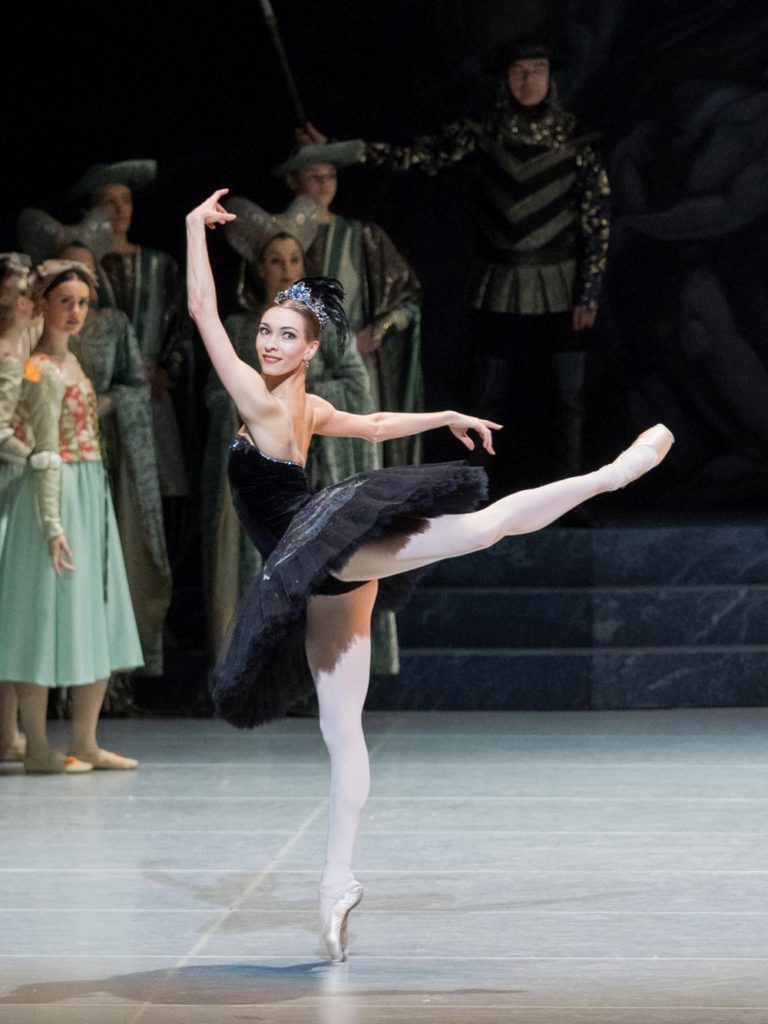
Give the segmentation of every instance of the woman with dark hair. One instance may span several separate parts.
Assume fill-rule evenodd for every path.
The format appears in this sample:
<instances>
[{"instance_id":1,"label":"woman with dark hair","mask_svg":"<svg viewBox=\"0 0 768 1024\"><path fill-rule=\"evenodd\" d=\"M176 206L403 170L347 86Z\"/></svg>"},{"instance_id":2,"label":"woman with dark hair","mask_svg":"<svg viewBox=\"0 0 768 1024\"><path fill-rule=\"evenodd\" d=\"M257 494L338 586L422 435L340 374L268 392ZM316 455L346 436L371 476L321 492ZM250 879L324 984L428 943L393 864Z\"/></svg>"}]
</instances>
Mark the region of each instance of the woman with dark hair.
<instances>
[{"instance_id":1,"label":"woman with dark hair","mask_svg":"<svg viewBox=\"0 0 768 1024\"><path fill-rule=\"evenodd\" d=\"M21 246L37 264L55 258L83 263L98 281L97 302L92 302L81 330L71 341L70 348L96 390L103 457L116 514L128 580L141 641L144 664L142 676L159 677L163 671L163 629L171 598L172 582L166 544L155 437L155 421L146 368L136 334L127 313L111 304L99 305L108 287L99 260L116 245L111 220L102 209L92 209L76 224L64 225L43 210L26 207L19 216L18 231ZM111 714L131 711L133 704L133 684L130 680L114 678L109 688L106 706Z\"/></svg>"},{"instance_id":2,"label":"woman with dark hair","mask_svg":"<svg viewBox=\"0 0 768 1024\"><path fill-rule=\"evenodd\" d=\"M369 791L369 764L360 717L368 685L371 611L377 598L391 609L407 594L410 580L400 575L447 558L490 547L504 536L539 530L587 499L624 486L658 464L672 445L672 434L660 424L643 434L612 463L594 472L514 494L474 512L486 492L485 471L462 462L389 468L361 473L311 496L303 469L311 436L356 436L379 442L446 426L470 451L475 447L469 431L477 432L486 451L493 454L493 432L501 425L450 411L433 413L379 412L363 416L337 411L331 404L305 391L306 369L318 350L320 326L329 318L344 327L339 283L326 279L302 282L279 294L262 315L257 338L261 374L238 358L220 321L204 230L235 219L220 203L225 189L217 191L187 216L189 306L218 375L234 401L245 424L230 445L229 475L240 520L266 561L241 599L228 648L217 667L213 696L219 713L237 727L250 727L276 717L314 685L318 696L321 730L331 758L331 782L327 855L320 888L321 928L332 960L347 959L347 916L362 898L362 888L352 875L351 861L360 815Z\"/></svg>"},{"instance_id":3,"label":"woman with dark hair","mask_svg":"<svg viewBox=\"0 0 768 1024\"><path fill-rule=\"evenodd\" d=\"M83 326L96 281L87 266L72 261L50 260L37 269L35 297L44 325L39 341L25 368L19 411L21 433L32 451L8 518L5 538L0 555L0 678L14 681L27 742L23 765L28 772L77 774L97 769L133 769L138 762L100 748L95 733L110 674L143 664L117 529L102 462L95 391L69 347L69 341ZM70 752L68 757L49 747L46 728L48 690L53 687L73 687Z\"/></svg>"}]
</instances>

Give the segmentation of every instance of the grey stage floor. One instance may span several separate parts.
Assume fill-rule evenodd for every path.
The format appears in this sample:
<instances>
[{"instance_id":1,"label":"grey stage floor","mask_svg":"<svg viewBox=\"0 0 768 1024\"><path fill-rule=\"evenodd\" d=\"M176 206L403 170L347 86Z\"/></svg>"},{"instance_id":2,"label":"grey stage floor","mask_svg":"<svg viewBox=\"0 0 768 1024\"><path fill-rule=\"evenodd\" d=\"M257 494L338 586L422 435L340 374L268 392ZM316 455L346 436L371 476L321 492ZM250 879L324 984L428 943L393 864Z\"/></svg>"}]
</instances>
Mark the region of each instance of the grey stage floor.
<instances>
[{"instance_id":1,"label":"grey stage floor","mask_svg":"<svg viewBox=\"0 0 768 1024\"><path fill-rule=\"evenodd\" d=\"M139 773L30 778L6 769L0 776L3 831L0 846L0 1021L16 1024L220 1024L224 1022L375 1024L379 1022L623 1024L768 1023L768 709L755 710L571 713L378 713L366 718L374 766L374 787L363 825L356 867L367 894L352 923L353 959L345 966L329 966L317 941L314 900L324 841L327 769L316 721L294 719L248 734L211 721L158 720L105 722L103 740L143 759Z\"/></svg>"}]
</instances>

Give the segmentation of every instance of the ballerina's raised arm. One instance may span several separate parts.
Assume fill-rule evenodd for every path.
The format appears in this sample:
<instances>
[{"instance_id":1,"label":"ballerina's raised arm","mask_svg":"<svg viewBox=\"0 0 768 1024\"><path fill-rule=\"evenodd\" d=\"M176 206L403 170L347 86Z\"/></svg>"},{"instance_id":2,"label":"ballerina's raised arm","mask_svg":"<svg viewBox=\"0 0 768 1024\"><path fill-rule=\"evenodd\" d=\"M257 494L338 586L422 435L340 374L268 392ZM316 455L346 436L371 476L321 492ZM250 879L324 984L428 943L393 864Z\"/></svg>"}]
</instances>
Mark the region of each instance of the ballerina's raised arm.
<instances>
[{"instance_id":1,"label":"ballerina's raised arm","mask_svg":"<svg viewBox=\"0 0 768 1024\"><path fill-rule=\"evenodd\" d=\"M218 189L187 216L188 252L187 278L189 311L197 325L215 369L252 434L265 431L270 443L305 449L312 433L334 436L359 437L376 442L403 437L447 426L467 449L474 450L475 442L469 435L470 430L477 432L484 448L493 455L492 431L500 428L499 424L450 410L430 413L386 412L358 415L337 410L328 402L314 395L304 395L303 377L298 381L302 399L284 404L281 412L276 397L276 378L293 376L303 360L294 357L304 355L305 368L319 343L317 335L307 337L297 345L292 344L298 336L295 324L270 323L267 314L259 328L260 358L270 383L237 356L218 315L215 286L210 266L204 230L234 220L235 216L224 208L220 201L228 189ZM286 438L285 413L288 409L294 439ZM307 423L298 411L303 401L312 412ZM309 348L298 350L309 341ZM254 431L256 423L262 429Z\"/></svg>"},{"instance_id":2,"label":"ballerina's raised arm","mask_svg":"<svg viewBox=\"0 0 768 1024\"><path fill-rule=\"evenodd\" d=\"M216 191L187 215L187 277L188 309L196 324L216 372L246 422L257 420L270 402L269 393L260 374L238 357L222 323L218 311L216 291L207 249L205 230L235 220L236 216L222 207L220 199L230 191L225 188Z\"/></svg>"}]
</instances>

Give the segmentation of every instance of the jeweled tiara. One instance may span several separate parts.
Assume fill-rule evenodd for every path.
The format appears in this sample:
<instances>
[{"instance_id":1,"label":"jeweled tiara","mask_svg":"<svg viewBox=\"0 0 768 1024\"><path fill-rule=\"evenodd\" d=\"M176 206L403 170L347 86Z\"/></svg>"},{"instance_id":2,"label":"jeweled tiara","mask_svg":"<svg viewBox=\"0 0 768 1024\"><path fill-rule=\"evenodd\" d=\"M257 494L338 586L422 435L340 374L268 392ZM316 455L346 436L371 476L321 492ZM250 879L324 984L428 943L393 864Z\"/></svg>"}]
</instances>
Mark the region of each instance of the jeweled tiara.
<instances>
[{"instance_id":1,"label":"jeweled tiara","mask_svg":"<svg viewBox=\"0 0 768 1024\"><path fill-rule=\"evenodd\" d=\"M307 306L317 318L321 327L330 319L322 302L317 299L313 299L310 289L302 282L298 282L287 289L277 293L274 300L275 304L280 305L289 301L297 301Z\"/></svg>"}]
</instances>

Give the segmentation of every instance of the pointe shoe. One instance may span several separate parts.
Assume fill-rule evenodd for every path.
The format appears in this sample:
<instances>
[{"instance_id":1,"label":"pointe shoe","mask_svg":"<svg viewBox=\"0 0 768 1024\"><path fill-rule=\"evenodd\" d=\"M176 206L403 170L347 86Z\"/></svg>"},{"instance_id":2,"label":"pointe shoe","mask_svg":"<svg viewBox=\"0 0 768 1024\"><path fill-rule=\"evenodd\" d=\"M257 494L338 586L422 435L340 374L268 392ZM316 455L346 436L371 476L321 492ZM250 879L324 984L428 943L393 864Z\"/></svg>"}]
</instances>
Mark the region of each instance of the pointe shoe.
<instances>
[{"instance_id":1,"label":"pointe shoe","mask_svg":"<svg viewBox=\"0 0 768 1024\"><path fill-rule=\"evenodd\" d=\"M32 774L83 774L93 771L93 766L73 756L66 756L52 749L37 755L25 755L23 761L25 772Z\"/></svg>"},{"instance_id":2,"label":"pointe shoe","mask_svg":"<svg viewBox=\"0 0 768 1024\"><path fill-rule=\"evenodd\" d=\"M102 749L79 753L73 755L78 759L91 765L94 770L135 770L139 764L137 760L123 756L117 752L113 752Z\"/></svg>"},{"instance_id":3,"label":"pointe shoe","mask_svg":"<svg viewBox=\"0 0 768 1024\"><path fill-rule=\"evenodd\" d=\"M665 458L674 442L674 437L671 431L661 423L641 432L628 449L623 452L606 468L613 474L607 490L611 491L621 489L655 467Z\"/></svg>"},{"instance_id":4,"label":"pointe shoe","mask_svg":"<svg viewBox=\"0 0 768 1024\"><path fill-rule=\"evenodd\" d=\"M339 895L327 901L321 897L321 920L322 936L326 944L332 962L345 962L348 957L348 921L351 911L359 904L363 897L363 887L357 880L351 880Z\"/></svg>"}]
</instances>

